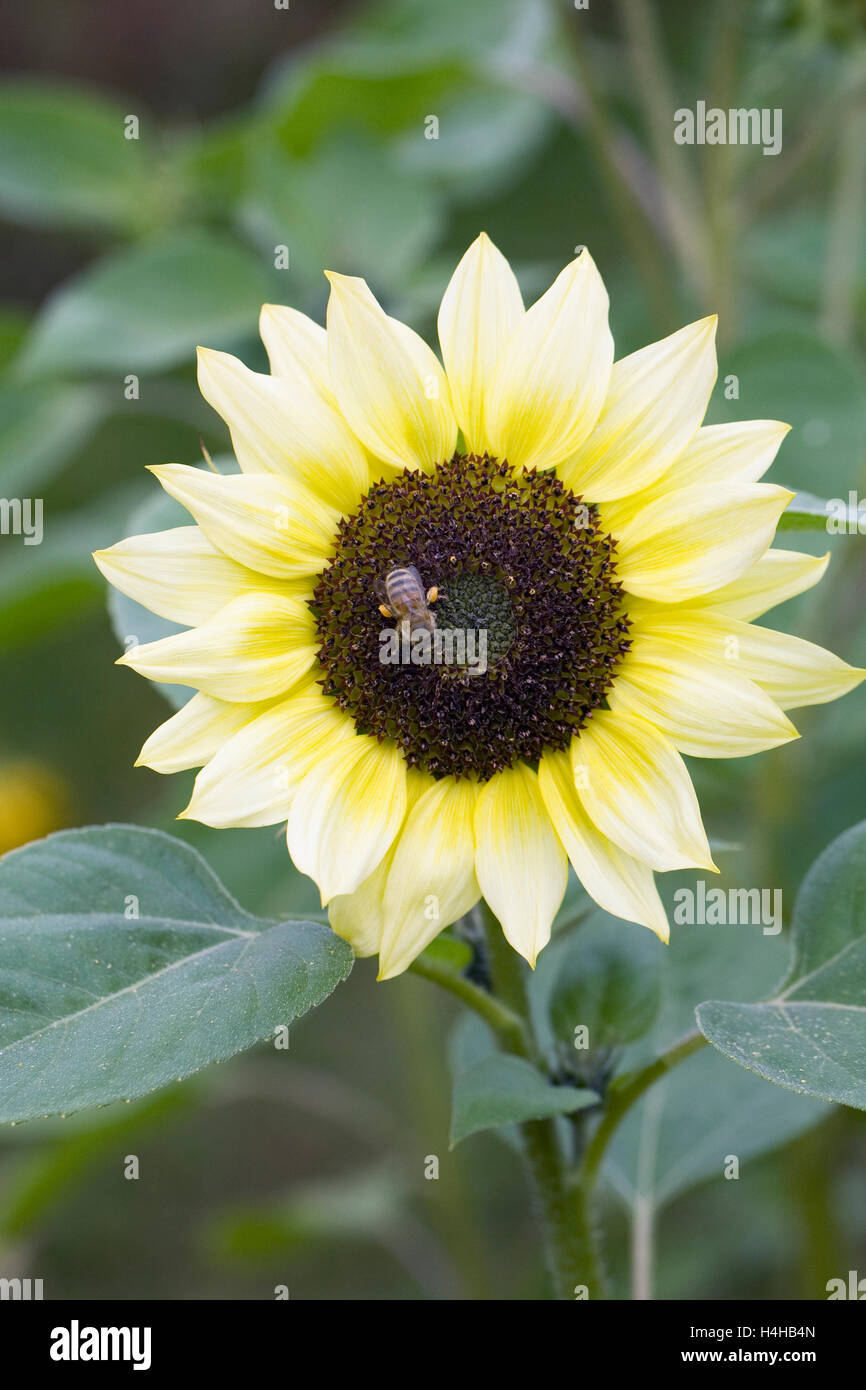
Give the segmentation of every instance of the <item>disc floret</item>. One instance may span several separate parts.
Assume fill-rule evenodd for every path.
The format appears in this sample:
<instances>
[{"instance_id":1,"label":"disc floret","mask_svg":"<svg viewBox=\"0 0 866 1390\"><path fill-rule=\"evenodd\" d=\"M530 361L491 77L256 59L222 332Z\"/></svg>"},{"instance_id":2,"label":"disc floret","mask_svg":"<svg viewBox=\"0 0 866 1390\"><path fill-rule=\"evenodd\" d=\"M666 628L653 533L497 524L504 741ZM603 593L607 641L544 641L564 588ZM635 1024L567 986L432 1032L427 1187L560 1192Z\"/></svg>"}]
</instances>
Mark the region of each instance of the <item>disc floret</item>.
<instances>
[{"instance_id":1,"label":"disc floret","mask_svg":"<svg viewBox=\"0 0 866 1390\"><path fill-rule=\"evenodd\" d=\"M534 764L546 749L565 749L595 708L603 704L616 667L629 645L629 626L615 574L615 542L599 526L598 515L549 472L517 469L487 455L458 454L429 473L414 469L371 487L356 514L340 522L336 553L319 578L312 606L318 627L323 691L352 716L358 731L398 742L408 763L437 777L471 775L483 781L520 759ZM383 664L379 658L382 621L376 596L376 585L396 565L414 565L425 584L438 588L437 626L486 633L487 663L482 675L449 665Z\"/></svg>"}]
</instances>

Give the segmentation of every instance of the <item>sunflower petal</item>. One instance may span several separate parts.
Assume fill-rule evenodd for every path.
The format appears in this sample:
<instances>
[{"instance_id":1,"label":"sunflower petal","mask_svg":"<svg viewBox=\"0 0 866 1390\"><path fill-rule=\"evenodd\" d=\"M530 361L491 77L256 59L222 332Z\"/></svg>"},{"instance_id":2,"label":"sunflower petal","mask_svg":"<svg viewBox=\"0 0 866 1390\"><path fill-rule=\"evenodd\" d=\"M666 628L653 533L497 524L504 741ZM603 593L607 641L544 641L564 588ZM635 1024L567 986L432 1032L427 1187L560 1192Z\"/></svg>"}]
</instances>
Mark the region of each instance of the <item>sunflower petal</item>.
<instances>
[{"instance_id":1,"label":"sunflower petal","mask_svg":"<svg viewBox=\"0 0 866 1390\"><path fill-rule=\"evenodd\" d=\"M359 439L374 455L397 467L429 468L453 456L458 430L451 407L447 379L435 354L411 329L386 315L362 279L330 273L331 292L327 311L329 362L333 388L342 412Z\"/></svg>"},{"instance_id":2,"label":"sunflower petal","mask_svg":"<svg viewBox=\"0 0 866 1390\"><path fill-rule=\"evenodd\" d=\"M618 500L601 504L602 526L616 535L649 504L683 488L709 488L716 485L744 485L758 481L768 469L790 427L780 422L771 420L755 420L700 428L666 472L647 486Z\"/></svg>"},{"instance_id":3,"label":"sunflower petal","mask_svg":"<svg viewBox=\"0 0 866 1390\"><path fill-rule=\"evenodd\" d=\"M266 303L262 308L259 323L260 336L267 351L272 375L288 379L319 395L333 407L335 403L331 389L327 353L327 334L324 328L306 315L291 307Z\"/></svg>"},{"instance_id":4,"label":"sunflower petal","mask_svg":"<svg viewBox=\"0 0 866 1390\"><path fill-rule=\"evenodd\" d=\"M667 738L645 719L598 709L571 745L575 781L583 807L602 833L636 858L661 871L697 866L715 870L696 797L685 763Z\"/></svg>"},{"instance_id":5,"label":"sunflower petal","mask_svg":"<svg viewBox=\"0 0 866 1390\"><path fill-rule=\"evenodd\" d=\"M314 879L320 889L323 905L336 895L354 892L372 872L391 846L405 815L407 795L405 762L397 745L379 744L373 737L357 735L331 749L311 767L295 791L289 814L287 832L289 852L299 870Z\"/></svg>"},{"instance_id":6,"label":"sunflower petal","mask_svg":"<svg viewBox=\"0 0 866 1390\"><path fill-rule=\"evenodd\" d=\"M339 513L303 488L277 476L233 474L220 476L200 468L174 464L150 467L166 491L186 507L210 541L233 560L264 575L283 580L302 579L321 572L333 552Z\"/></svg>"},{"instance_id":7,"label":"sunflower petal","mask_svg":"<svg viewBox=\"0 0 866 1390\"><path fill-rule=\"evenodd\" d=\"M659 484L659 489L670 490L685 487L736 483L740 484L757 482L769 468L791 427L785 423L773 420L750 420L701 427L678 456Z\"/></svg>"},{"instance_id":8,"label":"sunflower petal","mask_svg":"<svg viewBox=\"0 0 866 1390\"><path fill-rule=\"evenodd\" d=\"M171 621L186 626L193 626L205 621L232 599L251 590L275 590L274 582L236 562L214 546L198 526L186 526L160 532L130 537L102 551L94 552L93 558L105 578L116 588L150 610ZM300 592L301 586L294 580L286 592Z\"/></svg>"},{"instance_id":9,"label":"sunflower petal","mask_svg":"<svg viewBox=\"0 0 866 1390\"><path fill-rule=\"evenodd\" d=\"M748 622L781 603L816 585L824 575L830 560L830 552L819 558L804 553L779 549L770 549L760 556L754 565L736 579L718 589L701 596L697 602L716 611Z\"/></svg>"},{"instance_id":10,"label":"sunflower petal","mask_svg":"<svg viewBox=\"0 0 866 1390\"><path fill-rule=\"evenodd\" d=\"M638 635L618 669L608 697L611 710L644 718L668 735L674 746L686 755L709 758L746 756L777 746L798 737L796 729L761 688L723 663L694 653L686 653L677 645L649 635Z\"/></svg>"},{"instance_id":11,"label":"sunflower petal","mask_svg":"<svg viewBox=\"0 0 866 1390\"><path fill-rule=\"evenodd\" d=\"M551 287L526 313L500 355L485 405L485 423L489 451L517 467L552 468L574 453L593 428L607 392L613 358L613 341L608 324L608 296L596 266L586 249L557 278Z\"/></svg>"},{"instance_id":12,"label":"sunflower petal","mask_svg":"<svg viewBox=\"0 0 866 1390\"><path fill-rule=\"evenodd\" d=\"M793 495L788 490L768 484L752 484L741 487L685 488L653 501L618 533L617 577L629 593L663 602L675 602L719 588L737 578L752 565L770 545L779 518Z\"/></svg>"},{"instance_id":13,"label":"sunflower petal","mask_svg":"<svg viewBox=\"0 0 866 1390\"><path fill-rule=\"evenodd\" d=\"M476 873L482 894L499 921L508 942L534 966L539 952L550 939L552 923L567 886L567 858L547 813L539 790L537 775L524 764L520 763L495 775L480 789L475 813Z\"/></svg>"},{"instance_id":14,"label":"sunflower petal","mask_svg":"<svg viewBox=\"0 0 866 1390\"><path fill-rule=\"evenodd\" d=\"M508 261L483 232L472 244L459 263L442 299L438 320L439 337L455 413L469 452L482 452L486 446L484 423L484 404L498 358L505 344L523 319L524 307L517 281Z\"/></svg>"},{"instance_id":15,"label":"sunflower petal","mask_svg":"<svg viewBox=\"0 0 866 1390\"><path fill-rule=\"evenodd\" d=\"M638 491L663 475L697 431L705 412L717 374L715 347L716 316L695 322L656 343L647 346L613 364L607 395L592 433L557 471L565 485L592 502L610 501Z\"/></svg>"},{"instance_id":16,"label":"sunflower petal","mask_svg":"<svg viewBox=\"0 0 866 1390\"><path fill-rule=\"evenodd\" d=\"M233 600L200 627L130 649L115 664L128 666L151 679L192 686L219 699L240 703L267 700L288 692L313 665L318 647L313 619L307 605L298 599L270 593L244 595Z\"/></svg>"},{"instance_id":17,"label":"sunflower petal","mask_svg":"<svg viewBox=\"0 0 866 1390\"><path fill-rule=\"evenodd\" d=\"M353 511L371 483L365 454L338 411L318 392L299 378L274 377L252 371L227 353L200 348L198 378L202 394L227 423L240 467L247 474L273 473L306 487L322 500L342 511Z\"/></svg>"},{"instance_id":18,"label":"sunflower petal","mask_svg":"<svg viewBox=\"0 0 866 1390\"><path fill-rule=\"evenodd\" d=\"M143 746L135 765L144 766L161 773L172 773L204 765L241 728L268 705L229 703L199 692L152 733Z\"/></svg>"},{"instance_id":19,"label":"sunflower petal","mask_svg":"<svg viewBox=\"0 0 866 1390\"><path fill-rule=\"evenodd\" d=\"M602 834L583 806L576 788L570 756L565 752L544 753L539 764L538 780L547 811L577 875L588 894L606 911L615 916L647 926L665 943L669 938L669 925L649 865L625 852L620 846Z\"/></svg>"},{"instance_id":20,"label":"sunflower petal","mask_svg":"<svg viewBox=\"0 0 866 1390\"><path fill-rule=\"evenodd\" d=\"M385 924L379 948L379 980L389 979L405 971L436 935L471 909L481 896L474 868L475 847L473 826L477 792L474 782L447 777L436 782L411 809L398 837L386 884L384 906Z\"/></svg>"},{"instance_id":21,"label":"sunflower petal","mask_svg":"<svg viewBox=\"0 0 866 1390\"><path fill-rule=\"evenodd\" d=\"M390 847L371 874L351 893L337 895L330 900L328 907L329 922L333 930L351 945L356 956L367 957L378 953L385 926L385 887L399 840L399 831ZM407 768L406 785L406 817L423 794L436 784L429 775L414 768Z\"/></svg>"},{"instance_id":22,"label":"sunflower petal","mask_svg":"<svg viewBox=\"0 0 866 1390\"><path fill-rule=\"evenodd\" d=\"M270 825L286 821L293 791L316 760L337 741L354 735L354 726L350 718L343 713L315 687L306 686L301 694L293 694L256 716L224 743L196 778L192 797L182 816L215 827Z\"/></svg>"},{"instance_id":23,"label":"sunflower petal","mask_svg":"<svg viewBox=\"0 0 866 1390\"><path fill-rule=\"evenodd\" d=\"M860 684L866 675L863 670L852 667L828 650L791 634L750 624L710 610L678 609L662 617L654 616L645 620L645 626L654 636L678 646L685 652L697 653L720 662L728 662L733 669L753 681L783 709L823 703L839 698Z\"/></svg>"}]
</instances>

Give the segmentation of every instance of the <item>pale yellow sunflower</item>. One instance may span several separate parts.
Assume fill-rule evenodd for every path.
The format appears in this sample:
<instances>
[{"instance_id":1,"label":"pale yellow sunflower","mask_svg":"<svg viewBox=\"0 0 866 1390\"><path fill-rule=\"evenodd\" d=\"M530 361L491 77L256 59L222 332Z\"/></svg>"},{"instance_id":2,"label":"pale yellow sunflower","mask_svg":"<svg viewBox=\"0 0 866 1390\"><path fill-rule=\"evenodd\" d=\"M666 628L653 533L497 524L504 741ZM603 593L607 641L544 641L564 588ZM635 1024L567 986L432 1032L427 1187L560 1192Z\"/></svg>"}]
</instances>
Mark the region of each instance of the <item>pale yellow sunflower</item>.
<instances>
[{"instance_id":1,"label":"pale yellow sunflower","mask_svg":"<svg viewBox=\"0 0 866 1390\"><path fill-rule=\"evenodd\" d=\"M287 824L288 850L298 869L316 881L334 929L361 955L379 954L381 979L400 974L439 932L485 898L514 948L534 965L565 892L569 860L588 893L608 912L669 935L653 872L714 865L684 755L713 758L749 755L798 737L785 709L836 699L866 675L807 641L751 624L753 619L819 580L828 560L769 547L791 492L760 482L789 427L773 420L701 427L716 375L715 318L706 318L615 362L605 287L588 251L584 249L528 311L507 260L484 234L466 252L444 293L438 320L442 362L413 330L385 314L363 280L332 273L326 330L292 308L265 305L260 326L273 374L258 374L222 351L199 351L200 390L228 425L240 471L229 476L178 464L152 470L196 524L124 540L95 558L110 582L149 609L190 629L127 652L120 662L155 680L192 686L198 693L147 739L138 762L164 773L201 766L186 815L216 827ZM485 633L487 668L382 661L382 639L400 617L383 602L381 584L392 569L411 566L437 597L422 598L441 630Z\"/></svg>"}]
</instances>

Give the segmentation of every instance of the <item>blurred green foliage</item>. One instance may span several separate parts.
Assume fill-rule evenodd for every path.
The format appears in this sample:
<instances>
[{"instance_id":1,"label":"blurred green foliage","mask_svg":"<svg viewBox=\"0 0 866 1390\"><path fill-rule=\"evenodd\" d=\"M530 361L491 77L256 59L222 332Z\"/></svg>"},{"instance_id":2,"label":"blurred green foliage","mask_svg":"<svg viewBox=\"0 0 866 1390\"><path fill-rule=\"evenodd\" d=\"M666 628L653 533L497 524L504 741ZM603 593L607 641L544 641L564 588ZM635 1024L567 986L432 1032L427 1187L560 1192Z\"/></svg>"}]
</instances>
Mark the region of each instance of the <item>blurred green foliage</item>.
<instances>
[{"instance_id":1,"label":"blurred green foliage","mask_svg":"<svg viewBox=\"0 0 866 1390\"><path fill-rule=\"evenodd\" d=\"M0 536L0 785L22 755L44 764L61 789L46 793L48 823L126 819L166 827L185 802L190 778L161 779L132 765L141 742L168 711L161 694L111 665L117 651L90 551L128 532L137 509L158 507L144 465L224 450L225 430L195 390L193 352L200 341L266 365L254 332L260 303L274 299L323 317L326 267L367 277L389 310L431 336L439 297L464 246L484 227L511 259L529 298L586 242L609 286L618 356L704 313L720 312L720 376L709 418L779 417L795 426L769 476L820 498L866 489L864 152L866 40L855 0L734 0L723 6L631 0L581 11L562 0L376 0L300 16L296 5L254 29L259 81L240 105L232 82L207 93L208 119L194 119L179 68L167 66L162 108L150 74L122 91L88 82L88 29L67 32L63 62L25 63L0 84L0 212L6 274L0 311L0 495L44 498L46 539L37 548ZM481 1135L448 1154L448 1086L444 1041L452 1011L421 979L376 987L366 966L293 1036L290 1059L263 1049L149 1103L7 1131L0 1143L0 1272L45 1276L47 1296L272 1297L276 1283L302 1298L544 1297L544 1278L517 1155L496 1136ZM773 1089L709 1051L685 1063L657 1135L660 1297L821 1297L826 1279L866 1260L863 1117ZM864 817L866 705L854 694L840 706L799 712L802 743L752 760L693 765L710 834L741 846L721 855L725 883L779 885L790 902L807 865L835 834ZM216 832L185 822L182 829L251 912L315 915L316 892L295 874L275 831ZM830 575L820 589L783 607L779 623L866 665L863 537L833 537ZM676 148L672 109L698 101L784 109L784 150L770 159L756 147ZM679 934L679 969L703 972L686 998L741 998L757 967L735 928ZM608 1254L618 1294L628 1294L627 1209L646 1110L636 1109L618 1141ZM739 1183L721 1183L706 1136L730 1104L748 1159ZM580 990L583 971L610 990L635 928L623 928L614 945L588 954L562 986ZM202 0L181 0L191 35L212 21ZM796 532L782 544L821 553L829 538ZM121 631L141 633L142 611L114 613ZM122 1179L127 1152L141 1155L141 1180ZM423 1177L428 1154L440 1156L439 1181Z\"/></svg>"}]
</instances>

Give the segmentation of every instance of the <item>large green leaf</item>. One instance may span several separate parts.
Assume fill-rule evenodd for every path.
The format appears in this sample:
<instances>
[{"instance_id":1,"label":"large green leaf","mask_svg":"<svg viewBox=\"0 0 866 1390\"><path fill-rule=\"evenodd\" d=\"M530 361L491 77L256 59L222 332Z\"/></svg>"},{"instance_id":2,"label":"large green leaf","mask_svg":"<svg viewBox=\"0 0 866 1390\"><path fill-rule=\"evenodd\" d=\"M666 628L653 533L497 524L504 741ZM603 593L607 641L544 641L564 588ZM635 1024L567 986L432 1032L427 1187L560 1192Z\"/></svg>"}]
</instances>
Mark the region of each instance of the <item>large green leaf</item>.
<instances>
[{"instance_id":1,"label":"large green leaf","mask_svg":"<svg viewBox=\"0 0 866 1390\"><path fill-rule=\"evenodd\" d=\"M308 922L269 922L240 909L195 850L160 832L125 825L62 832L9 854L0 863L0 1121L15 1121L138 1097L252 1045L320 1003L351 970L352 950L324 926Z\"/></svg>"},{"instance_id":2,"label":"large green leaf","mask_svg":"<svg viewBox=\"0 0 866 1390\"><path fill-rule=\"evenodd\" d=\"M141 498L139 489L117 487L95 504L55 515L46 506L44 514L44 536L41 545L24 545L24 537L12 536L5 538L0 556L0 648L27 642L67 621L82 608L99 600L104 583L91 558L91 551L109 545L116 539L133 505L133 498Z\"/></svg>"},{"instance_id":3,"label":"large green leaf","mask_svg":"<svg viewBox=\"0 0 866 1390\"><path fill-rule=\"evenodd\" d=\"M124 118L129 112L117 103L83 90L44 83L17 80L0 86L0 209L6 217L35 224L100 230L127 226L139 219L148 176L147 141L124 138Z\"/></svg>"},{"instance_id":4,"label":"large green leaf","mask_svg":"<svg viewBox=\"0 0 866 1390\"><path fill-rule=\"evenodd\" d=\"M220 1259L259 1261L277 1255L282 1258L299 1247L324 1241L377 1239L405 1221L406 1178L388 1164L309 1183L274 1201L234 1206L222 1212L208 1224L206 1239L211 1251Z\"/></svg>"},{"instance_id":5,"label":"large green leaf","mask_svg":"<svg viewBox=\"0 0 866 1390\"><path fill-rule=\"evenodd\" d=\"M429 255L442 230L443 215L442 198L420 174L400 170L387 150L356 131L329 138L308 160L290 159L272 143L258 142L250 158L250 188L243 210L244 220L265 254L272 256L275 244L288 246L291 268L282 273L285 284L281 299L294 298L300 289L312 307L324 302L327 286L322 269L328 267L367 278L378 292L395 292ZM353 208L351 220L344 216L346 206Z\"/></svg>"},{"instance_id":6,"label":"large green leaf","mask_svg":"<svg viewBox=\"0 0 866 1390\"><path fill-rule=\"evenodd\" d=\"M4 1129L6 1143L14 1135L28 1136L22 1145L24 1152L5 1162L3 1188L0 1197L0 1233L7 1242L38 1231L48 1216L98 1165L114 1159L118 1152L128 1153L132 1144L157 1127L163 1132L189 1113L198 1095L194 1082L182 1087L173 1087L138 1102L121 1104L77 1117L37 1121L25 1129Z\"/></svg>"},{"instance_id":7,"label":"large green leaf","mask_svg":"<svg viewBox=\"0 0 866 1390\"><path fill-rule=\"evenodd\" d=\"M736 1155L742 1163L783 1144L828 1114L825 1104L777 1091L760 1078L736 1068L708 1048L684 1060L651 1087L629 1112L613 1136L604 1172L626 1202L660 1207L692 1185L714 1178L722 1181L727 1155ZM669 948L652 939L652 947L662 958L662 999L653 1031L625 1052L621 1070L634 1071L694 1029L695 1008L713 988L748 997L770 990L784 968L785 946L780 936L764 936L761 926L674 926ZM609 930L623 934L637 930L608 918Z\"/></svg>"},{"instance_id":8,"label":"large green leaf","mask_svg":"<svg viewBox=\"0 0 866 1390\"><path fill-rule=\"evenodd\" d=\"M830 220L822 209L785 207L784 212L756 219L747 231L743 244L742 259L745 269L760 287L776 298L813 309L819 305L824 287L825 268L827 264ZM866 309L866 245L860 243L858 259L858 268L852 288L859 303Z\"/></svg>"},{"instance_id":9,"label":"large green leaf","mask_svg":"<svg viewBox=\"0 0 866 1390\"><path fill-rule=\"evenodd\" d=\"M569 1086L553 1086L530 1062L518 1057L496 1053L477 1061L458 1073L454 1081L450 1143L452 1147L465 1138L482 1130L572 1113L597 1103L598 1097L594 1092Z\"/></svg>"},{"instance_id":10,"label":"large green leaf","mask_svg":"<svg viewBox=\"0 0 866 1390\"><path fill-rule=\"evenodd\" d=\"M792 426L766 479L805 492L813 492L819 480L821 495L845 498L859 474L866 423L866 403L860 370L850 356L818 336L799 330L771 332L727 351L720 359L719 382L712 398L710 419L722 422L761 417L781 420ZM739 398L726 399L725 385L729 376L738 377Z\"/></svg>"},{"instance_id":11,"label":"large green leaf","mask_svg":"<svg viewBox=\"0 0 866 1390\"><path fill-rule=\"evenodd\" d=\"M574 1061L602 1061L608 1052L640 1038L652 1025L660 1004L662 958L651 933L634 925L630 930L609 930L610 922L593 913L593 919L555 939L542 955L530 983L531 997L538 1025L546 1041L548 1019L556 1039ZM587 1029L586 1050L574 1048L576 1028Z\"/></svg>"},{"instance_id":12,"label":"large green leaf","mask_svg":"<svg viewBox=\"0 0 866 1390\"><path fill-rule=\"evenodd\" d=\"M38 383L23 387L0 385L0 491L4 497L33 496L72 459L85 444L106 414L108 405L103 390L90 384L82 385Z\"/></svg>"},{"instance_id":13,"label":"large green leaf","mask_svg":"<svg viewBox=\"0 0 866 1390\"><path fill-rule=\"evenodd\" d=\"M552 124L551 110L539 98L516 91L513 86L500 86L475 80L468 90L459 90L435 107L439 121L438 139L428 139L424 125L415 125L400 138L398 146L403 166L417 176L433 177L447 188L453 198L475 203L512 184L547 136Z\"/></svg>"},{"instance_id":14,"label":"large green leaf","mask_svg":"<svg viewBox=\"0 0 866 1390\"><path fill-rule=\"evenodd\" d=\"M421 125L455 83L465 78L464 63L447 59L432 61L426 55L395 66L387 54L350 44L340 47L333 45L314 63L288 65L284 76L278 68L265 90L266 113L275 120L285 148L296 156L307 157L321 140L341 129L360 129L382 136L404 129L414 122Z\"/></svg>"},{"instance_id":15,"label":"large green leaf","mask_svg":"<svg viewBox=\"0 0 866 1390\"><path fill-rule=\"evenodd\" d=\"M666 1078L655 1083L639 1104L627 1114L612 1143L605 1174L628 1204L644 1201L659 1209L688 1188L709 1180L725 1181L724 1170L731 1155L739 1159L741 1180L748 1179L748 1161L781 1146L813 1126L830 1112L824 1104L789 1095L734 1067L712 1050L706 1049L681 1062Z\"/></svg>"},{"instance_id":16,"label":"large green leaf","mask_svg":"<svg viewBox=\"0 0 866 1390\"><path fill-rule=\"evenodd\" d=\"M254 331L261 304L274 294L274 286L264 264L233 241L209 232L184 230L150 244L114 253L66 284L47 302L15 366L19 376L29 377L51 373L111 372L122 381L128 374L167 368L190 359L197 344L224 346L228 340Z\"/></svg>"},{"instance_id":17,"label":"large green leaf","mask_svg":"<svg viewBox=\"0 0 866 1390\"><path fill-rule=\"evenodd\" d=\"M712 1001L701 1004L697 1016L702 1031L714 1046L744 1067L790 1090L866 1109L866 821L840 835L817 860L805 878L796 904L792 964L785 986L764 1003L746 1004Z\"/></svg>"}]
</instances>

